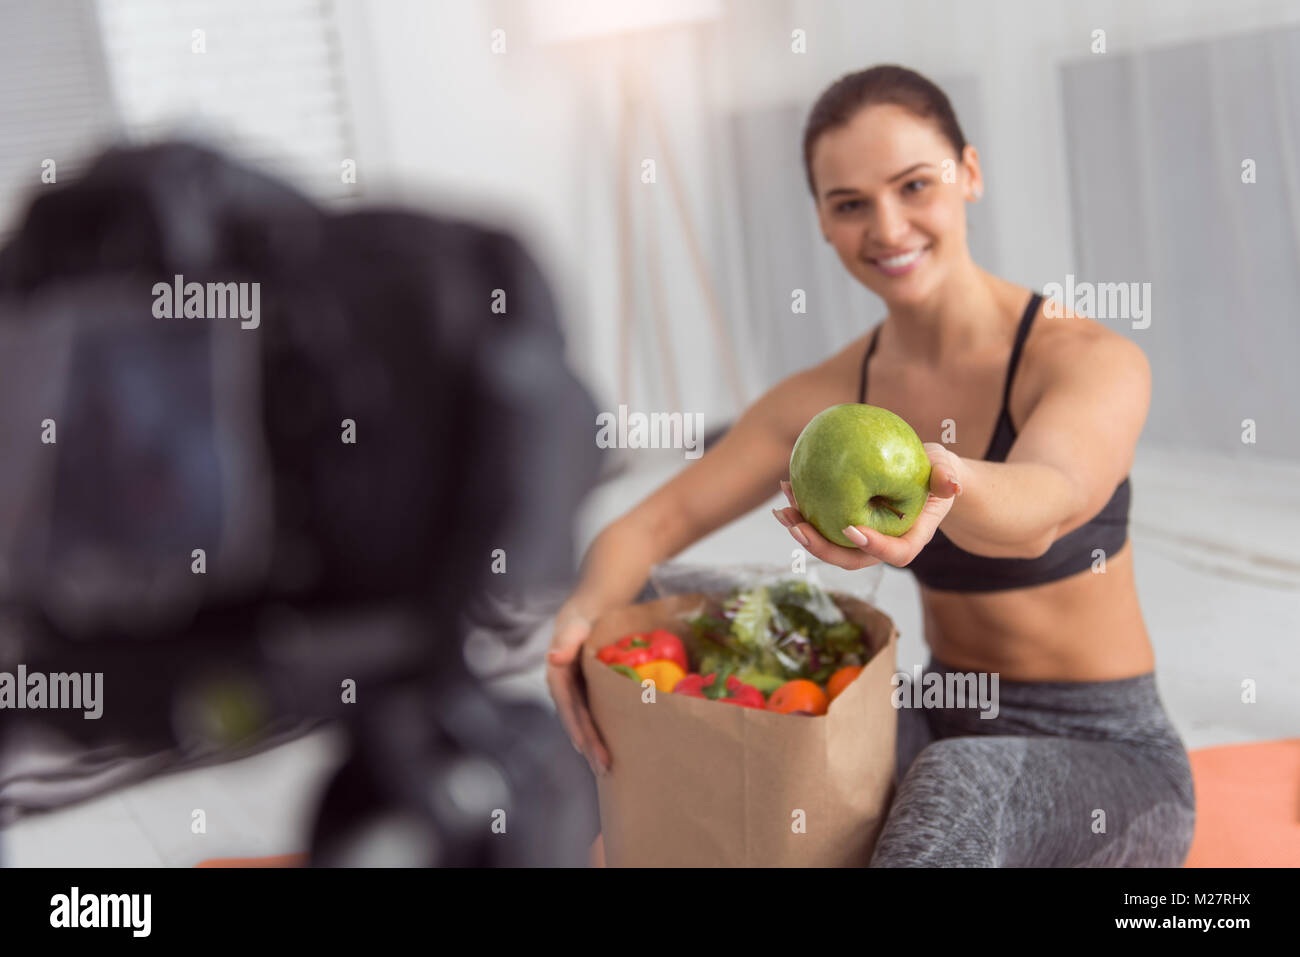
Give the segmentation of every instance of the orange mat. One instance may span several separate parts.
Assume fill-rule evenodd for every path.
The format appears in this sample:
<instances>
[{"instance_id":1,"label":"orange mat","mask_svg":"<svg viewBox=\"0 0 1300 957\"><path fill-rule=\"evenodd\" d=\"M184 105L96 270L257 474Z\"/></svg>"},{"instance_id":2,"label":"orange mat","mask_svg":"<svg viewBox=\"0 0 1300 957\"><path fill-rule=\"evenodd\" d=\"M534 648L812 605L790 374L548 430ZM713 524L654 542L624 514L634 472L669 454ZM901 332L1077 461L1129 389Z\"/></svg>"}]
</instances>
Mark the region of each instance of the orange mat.
<instances>
[{"instance_id":1,"label":"orange mat","mask_svg":"<svg viewBox=\"0 0 1300 957\"><path fill-rule=\"evenodd\" d=\"M1212 747L1189 752L1197 801L1197 824L1185 867L1300 867L1300 738ZM299 853L257 858L223 858L203 860L196 867L305 867L308 855ZM592 845L593 865L597 849Z\"/></svg>"},{"instance_id":2,"label":"orange mat","mask_svg":"<svg viewBox=\"0 0 1300 957\"><path fill-rule=\"evenodd\" d=\"M1300 867L1300 738L1211 747L1189 752L1197 804L1197 819L1192 846L1185 867Z\"/></svg>"}]
</instances>

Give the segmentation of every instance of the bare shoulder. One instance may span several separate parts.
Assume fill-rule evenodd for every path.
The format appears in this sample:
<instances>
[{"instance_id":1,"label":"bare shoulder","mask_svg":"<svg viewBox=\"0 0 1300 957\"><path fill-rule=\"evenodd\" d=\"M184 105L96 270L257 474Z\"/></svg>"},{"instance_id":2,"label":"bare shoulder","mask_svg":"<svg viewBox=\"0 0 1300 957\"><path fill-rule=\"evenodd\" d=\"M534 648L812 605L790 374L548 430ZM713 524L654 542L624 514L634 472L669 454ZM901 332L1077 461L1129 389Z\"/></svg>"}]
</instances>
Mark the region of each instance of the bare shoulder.
<instances>
[{"instance_id":1,"label":"bare shoulder","mask_svg":"<svg viewBox=\"0 0 1300 957\"><path fill-rule=\"evenodd\" d=\"M1138 344L1091 318L1078 313L1058 301L1044 298L1025 345L1022 360L1028 392L1032 394L1031 404L1055 383L1075 372L1083 370L1115 373L1139 387L1143 378L1149 378L1149 366L1145 355ZM1096 382L1114 383L1109 375L1095 375Z\"/></svg>"},{"instance_id":2,"label":"bare shoulder","mask_svg":"<svg viewBox=\"0 0 1300 957\"><path fill-rule=\"evenodd\" d=\"M862 362L871 337L881 323L877 322L864 332L847 343L820 363L820 367L837 375L841 382L849 385L852 396L847 401L856 400Z\"/></svg>"},{"instance_id":3,"label":"bare shoulder","mask_svg":"<svg viewBox=\"0 0 1300 957\"><path fill-rule=\"evenodd\" d=\"M858 402L864 358L871 338L881 323L875 323L860 335L854 338L813 368L807 370L818 385L818 400L825 402L824 406L842 403Z\"/></svg>"},{"instance_id":4,"label":"bare shoulder","mask_svg":"<svg viewBox=\"0 0 1300 957\"><path fill-rule=\"evenodd\" d=\"M775 427L778 432L793 441L812 417L829 406L857 401L861 360L870 334L870 330L818 362L793 372L769 388L751 408Z\"/></svg>"}]
</instances>

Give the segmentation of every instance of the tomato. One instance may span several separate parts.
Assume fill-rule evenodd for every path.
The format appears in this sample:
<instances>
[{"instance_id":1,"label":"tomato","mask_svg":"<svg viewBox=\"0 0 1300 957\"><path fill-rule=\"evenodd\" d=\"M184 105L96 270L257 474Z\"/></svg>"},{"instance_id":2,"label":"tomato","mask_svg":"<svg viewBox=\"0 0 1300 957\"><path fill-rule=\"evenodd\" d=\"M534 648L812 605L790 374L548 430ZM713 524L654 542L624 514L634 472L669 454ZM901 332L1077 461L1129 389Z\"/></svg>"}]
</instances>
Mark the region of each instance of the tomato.
<instances>
[{"instance_id":1,"label":"tomato","mask_svg":"<svg viewBox=\"0 0 1300 957\"><path fill-rule=\"evenodd\" d=\"M863 670L863 666L845 666L834 672L828 681L826 687L829 700L833 701L850 684L858 677Z\"/></svg>"},{"instance_id":2,"label":"tomato","mask_svg":"<svg viewBox=\"0 0 1300 957\"><path fill-rule=\"evenodd\" d=\"M788 714L797 712L813 715L825 715L830 701L820 686L808 679L796 679L786 683L773 692L767 703L767 710Z\"/></svg>"}]
</instances>

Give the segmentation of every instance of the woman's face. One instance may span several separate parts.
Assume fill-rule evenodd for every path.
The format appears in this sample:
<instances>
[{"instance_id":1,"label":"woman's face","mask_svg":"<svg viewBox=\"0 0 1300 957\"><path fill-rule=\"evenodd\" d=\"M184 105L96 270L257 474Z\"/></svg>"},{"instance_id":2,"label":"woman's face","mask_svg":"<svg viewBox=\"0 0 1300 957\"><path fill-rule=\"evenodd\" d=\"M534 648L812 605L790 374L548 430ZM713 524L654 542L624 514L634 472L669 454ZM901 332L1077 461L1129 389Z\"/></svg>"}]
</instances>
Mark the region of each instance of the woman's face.
<instances>
[{"instance_id":1,"label":"woman's face","mask_svg":"<svg viewBox=\"0 0 1300 957\"><path fill-rule=\"evenodd\" d=\"M895 105L875 105L860 110L846 126L824 132L815 144L811 161L821 230L851 274L888 303L911 304L925 301L968 256L966 245L965 201L974 199L982 185L975 148L968 145L960 162L936 124Z\"/></svg>"}]
</instances>

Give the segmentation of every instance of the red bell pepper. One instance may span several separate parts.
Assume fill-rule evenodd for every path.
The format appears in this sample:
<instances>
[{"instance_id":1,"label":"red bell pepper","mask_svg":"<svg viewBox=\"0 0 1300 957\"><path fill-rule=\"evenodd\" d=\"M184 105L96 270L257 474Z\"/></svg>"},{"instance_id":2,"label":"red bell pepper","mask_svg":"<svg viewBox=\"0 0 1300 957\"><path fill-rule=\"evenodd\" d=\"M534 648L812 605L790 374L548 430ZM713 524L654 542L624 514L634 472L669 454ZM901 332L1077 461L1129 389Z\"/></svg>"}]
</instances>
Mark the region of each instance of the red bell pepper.
<instances>
[{"instance_id":1,"label":"red bell pepper","mask_svg":"<svg viewBox=\"0 0 1300 957\"><path fill-rule=\"evenodd\" d=\"M706 676L698 673L687 675L677 682L672 693L715 700L739 706L763 710L766 706L765 698L759 689L740 681L733 673L726 673L724 681L717 681L718 673L714 672Z\"/></svg>"},{"instance_id":2,"label":"red bell pepper","mask_svg":"<svg viewBox=\"0 0 1300 957\"><path fill-rule=\"evenodd\" d=\"M597 653L597 659L603 663L624 665L633 668L651 661L662 660L674 661L684 672L689 670L685 646L677 635L664 629L656 629L648 633L638 633L626 636L600 649Z\"/></svg>"}]
</instances>

